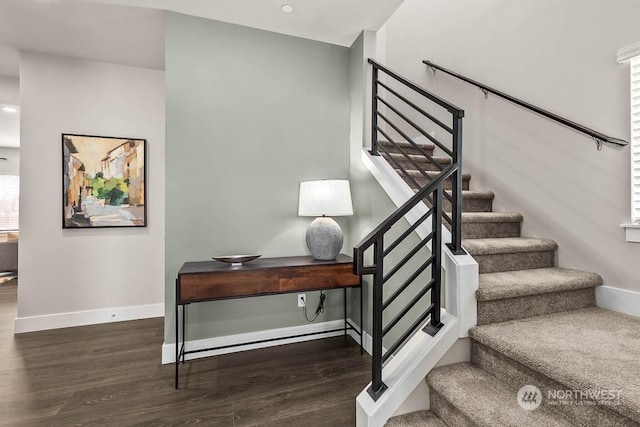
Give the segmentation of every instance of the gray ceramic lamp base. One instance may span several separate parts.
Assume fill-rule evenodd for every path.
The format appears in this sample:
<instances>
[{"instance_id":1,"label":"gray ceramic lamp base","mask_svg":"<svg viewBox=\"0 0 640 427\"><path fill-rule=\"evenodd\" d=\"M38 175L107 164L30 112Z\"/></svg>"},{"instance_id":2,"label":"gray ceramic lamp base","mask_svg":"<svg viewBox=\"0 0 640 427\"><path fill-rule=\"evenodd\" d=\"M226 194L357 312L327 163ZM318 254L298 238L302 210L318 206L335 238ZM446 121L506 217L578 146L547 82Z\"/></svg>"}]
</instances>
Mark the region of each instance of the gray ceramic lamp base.
<instances>
[{"instance_id":1,"label":"gray ceramic lamp base","mask_svg":"<svg viewBox=\"0 0 640 427\"><path fill-rule=\"evenodd\" d=\"M341 250L343 243L343 234L341 229L336 221L329 217L317 217L309 226L306 233L306 243L313 257L318 260L334 260Z\"/></svg>"}]
</instances>

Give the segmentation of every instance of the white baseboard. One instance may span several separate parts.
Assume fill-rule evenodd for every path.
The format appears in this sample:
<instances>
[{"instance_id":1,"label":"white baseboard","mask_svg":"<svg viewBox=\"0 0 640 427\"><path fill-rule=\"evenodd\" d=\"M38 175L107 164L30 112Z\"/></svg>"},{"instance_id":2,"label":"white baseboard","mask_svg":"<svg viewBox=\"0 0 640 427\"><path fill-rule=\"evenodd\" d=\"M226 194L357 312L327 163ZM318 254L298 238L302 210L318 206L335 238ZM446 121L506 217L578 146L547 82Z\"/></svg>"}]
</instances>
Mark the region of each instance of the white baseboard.
<instances>
[{"instance_id":1,"label":"white baseboard","mask_svg":"<svg viewBox=\"0 0 640 427\"><path fill-rule=\"evenodd\" d=\"M372 338L368 333L364 332L362 337L364 350L370 355L372 354L372 349L373 345ZM350 323L357 329L357 331L349 330L348 333L357 343L360 343L360 327L353 320L349 318Z\"/></svg>"},{"instance_id":2,"label":"white baseboard","mask_svg":"<svg viewBox=\"0 0 640 427\"><path fill-rule=\"evenodd\" d=\"M596 287L596 302L597 306L603 308L615 311L634 316L640 317L640 292L633 291L607 286Z\"/></svg>"},{"instance_id":3,"label":"white baseboard","mask_svg":"<svg viewBox=\"0 0 640 427\"><path fill-rule=\"evenodd\" d=\"M16 318L14 324L14 333L17 334L38 331L105 323L125 321L159 317L164 317L165 306L163 303L155 304L142 305L73 312L36 316Z\"/></svg>"},{"instance_id":4,"label":"white baseboard","mask_svg":"<svg viewBox=\"0 0 640 427\"><path fill-rule=\"evenodd\" d=\"M344 320L335 320L320 323L281 328L217 337L188 341L185 346L188 351L243 343L303 334L314 333L318 334L278 340L209 351L205 351L187 355L184 359L189 360L262 348L325 338L342 335L344 331L321 333L325 331L344 328ZM175 343L163 343L162 350L162 364L174 363L176 348ZM371 337L365 333L364 340L365 349L371 348ZM348 335L359 343L359 333L349 329ZM350 320L353 325L358 326Z\"/></svg>"}]
</instances>

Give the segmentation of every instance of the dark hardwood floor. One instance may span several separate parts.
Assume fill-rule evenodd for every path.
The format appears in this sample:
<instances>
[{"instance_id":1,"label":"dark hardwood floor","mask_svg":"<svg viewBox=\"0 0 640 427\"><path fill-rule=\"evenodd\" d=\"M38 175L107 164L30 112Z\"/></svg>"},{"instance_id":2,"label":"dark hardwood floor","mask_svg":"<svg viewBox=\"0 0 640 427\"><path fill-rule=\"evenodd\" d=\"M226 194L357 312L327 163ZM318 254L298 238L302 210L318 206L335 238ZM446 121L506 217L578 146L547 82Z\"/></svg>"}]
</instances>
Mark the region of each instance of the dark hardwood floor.
<instances>
[{"instance_id":1,"label":"dark hardwood floor","mask_svg":"<svg viewBox=\"0 0 640 427\"><path fill-rule=\"evenodd\" d=\"M369 381L370 356L360 356L359 348L350 338L338 337L202 359L186 363L181 369L181 390L175 390L173 383L173 365L161 365L161 347L163 339L163 319L154 319L71 328L13 336L13 321L16 315L16 285L14 281L0 285L0 425L25 426L110 425L167 425L198 424L220 426L355 426L355 398Z\"/></svg>"}]
</instances>

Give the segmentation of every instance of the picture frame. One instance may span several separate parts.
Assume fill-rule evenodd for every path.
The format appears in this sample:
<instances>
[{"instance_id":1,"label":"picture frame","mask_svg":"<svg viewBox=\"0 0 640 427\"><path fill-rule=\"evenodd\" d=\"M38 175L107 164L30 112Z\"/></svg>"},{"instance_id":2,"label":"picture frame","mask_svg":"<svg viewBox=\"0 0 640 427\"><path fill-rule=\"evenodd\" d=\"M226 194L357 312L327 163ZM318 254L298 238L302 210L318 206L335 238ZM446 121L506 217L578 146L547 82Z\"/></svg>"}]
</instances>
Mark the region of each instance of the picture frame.
<instances>
[{"instance_id":1,"label":"picture frame","mask_svg":"<svg viewBox=\"0 0 640 427\"><path fill-rule=\"evenodd\" d=\"M146 139L112 137L63 133L61 138L62 152L62 229L86 228L147 227Z\"/></svg>"}]
</instances>

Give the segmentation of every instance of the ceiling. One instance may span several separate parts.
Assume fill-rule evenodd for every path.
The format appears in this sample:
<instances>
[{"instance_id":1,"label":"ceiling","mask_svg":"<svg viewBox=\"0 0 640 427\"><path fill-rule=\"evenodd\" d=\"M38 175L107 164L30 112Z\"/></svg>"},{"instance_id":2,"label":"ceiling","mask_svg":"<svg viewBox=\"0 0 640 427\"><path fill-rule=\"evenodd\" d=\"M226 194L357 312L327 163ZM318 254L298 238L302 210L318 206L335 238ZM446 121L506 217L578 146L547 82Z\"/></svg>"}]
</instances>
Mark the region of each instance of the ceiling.
<instances>
[{"instance_id":1,"label":"ceiling","mask_svg":"<svg viewBox=\"0 0 640 427\"><path fill-rule=\"evenodd\" d=\"M0 76L19 76L19 50L25 50L147 68L164 69L164 37L163 10L168 10L345 46L350 46L362 29L377 30L404 0L0 0ZM280 10L283 3L293 6L293 12L287 15Z\"/></svg>"},{"instance_id":2,"label":"ceiling","mask_svg":"<svg viewBox=\"0 0 640 427\"><path fill-rule=\"evenodd\" d=\"M10 54L0 56L0 73L17 77L18 71L19 50L31 51L148 68L162 69L164 65L164 29L162 12L158 10L115 6L83 1L59 0L0 0L0 53L6 52Z\"/></svg>"},{"instance_id":3,"label":"ceiling","mask_svg":"<svg viewBox=\"0 0 640 427\"><path fill-rule=\"evenodd\" d=\"M22 50L153 69L164 69L164 26L163 11L167 10L266 30L343 46L350 46L362 29L377 30L404 0L0 0L0 79L19 76L19 52ZM19 113L3 114L0 109L0 146L19 146ZM0 104L18 104L14 101L9 102L0 83ZM285 14L281 9L284 4L292 5L293 13ZM14 79L16 91L19 82Z\"/></svg>"},{"instance_id":4,"label":"ceiling","mask_svg":"<svg viewBox=\"0 0 640 427\"><path fill-rule=\"evenodd\" d=\"M83 0L104 3L168 10L276 32L344 46L350 46L362 29L377 31L404 0ZM282 13L281 7L285 4L292 6L294 11L289 14Z\"/></svg>"}]
</instances>

